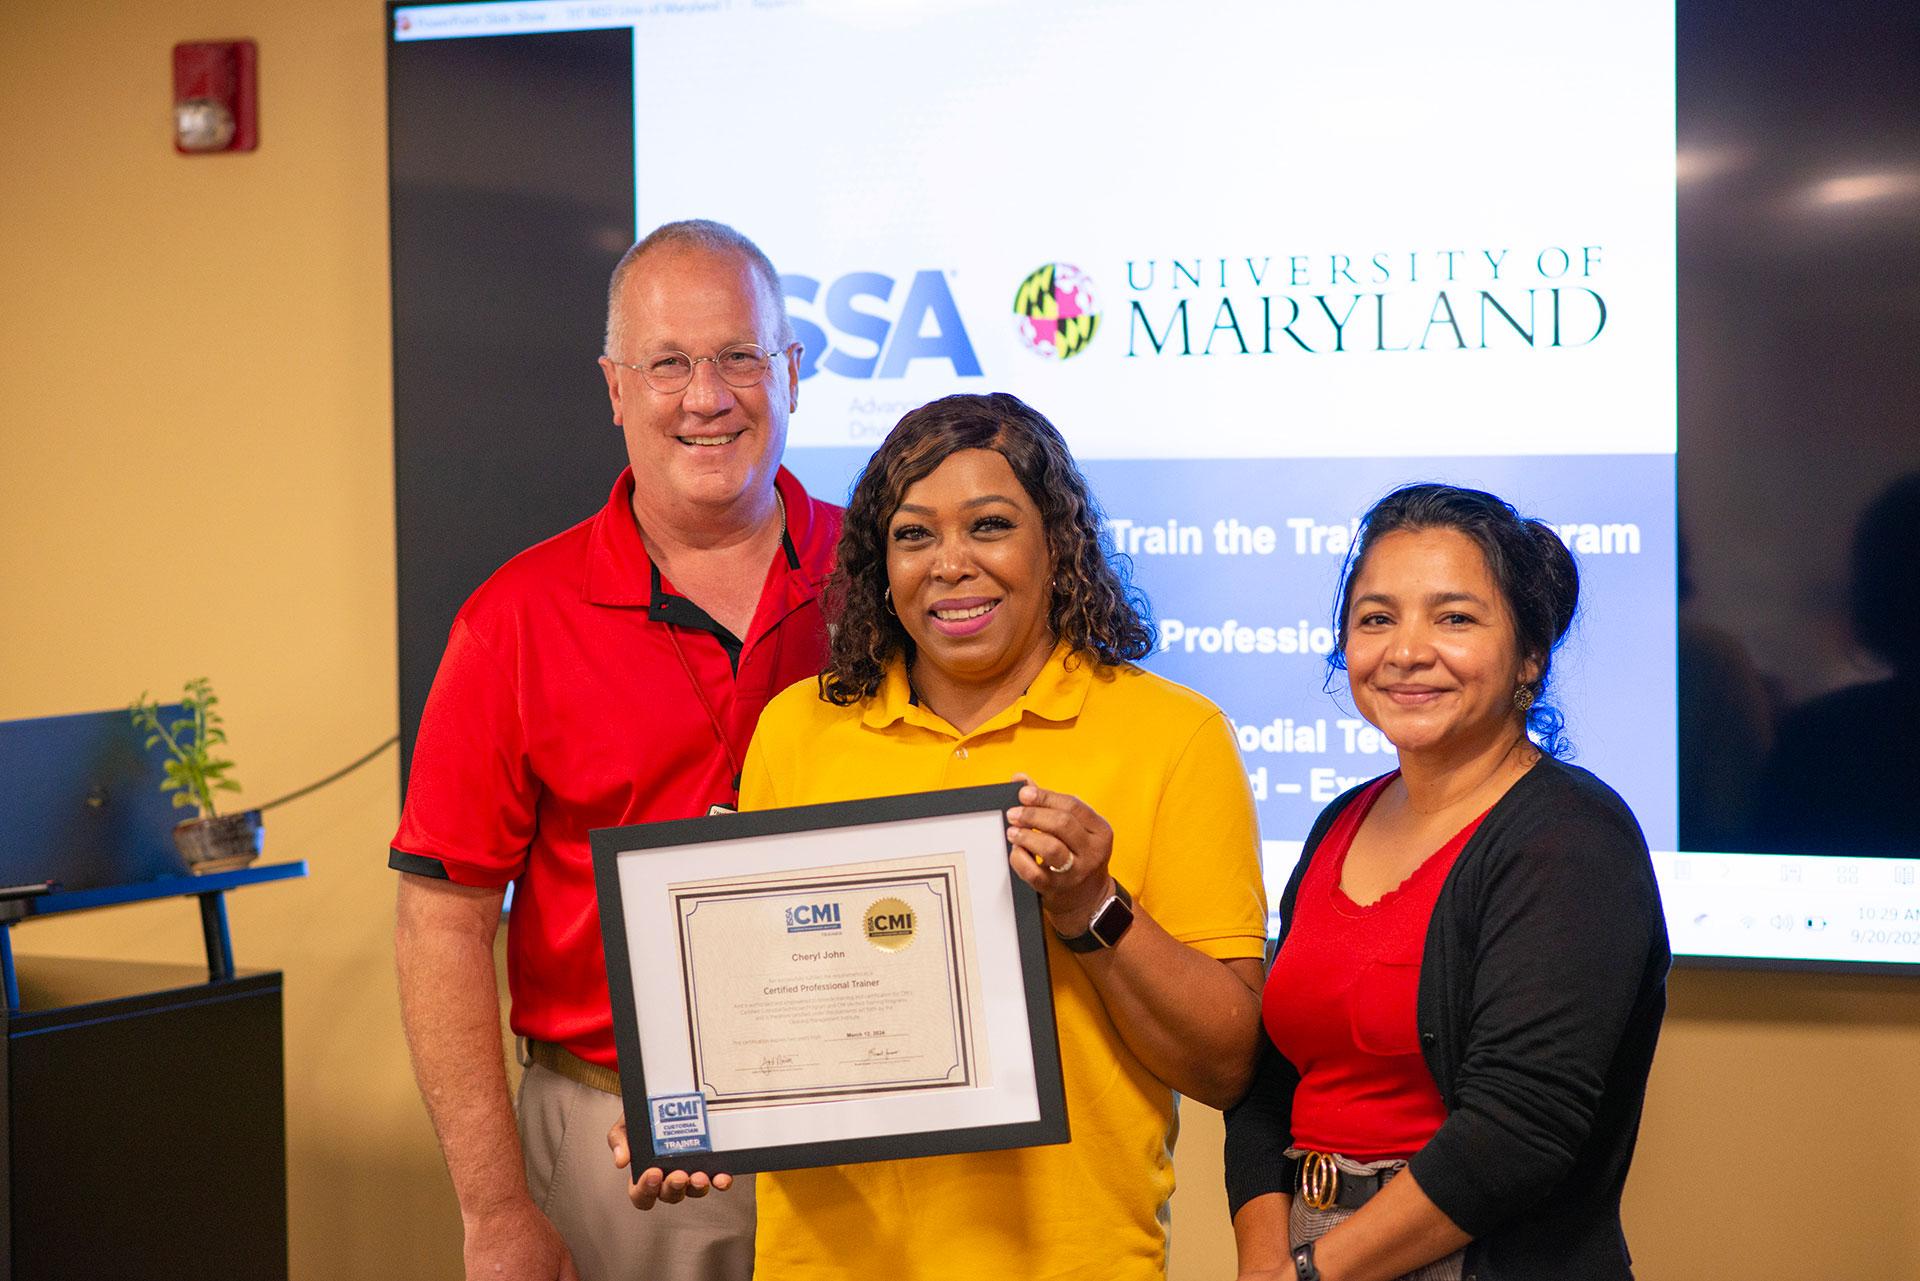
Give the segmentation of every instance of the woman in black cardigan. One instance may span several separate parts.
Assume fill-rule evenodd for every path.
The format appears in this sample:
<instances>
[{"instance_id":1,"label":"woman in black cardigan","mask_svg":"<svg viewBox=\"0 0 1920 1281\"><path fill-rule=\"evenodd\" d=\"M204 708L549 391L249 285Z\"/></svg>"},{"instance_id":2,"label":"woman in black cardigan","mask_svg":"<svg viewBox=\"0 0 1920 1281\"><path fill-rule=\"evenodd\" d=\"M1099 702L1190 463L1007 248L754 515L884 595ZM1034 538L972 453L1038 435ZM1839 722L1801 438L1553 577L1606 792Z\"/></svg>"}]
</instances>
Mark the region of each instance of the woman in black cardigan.
<instances>
[{"instance_id":1,"label":"woman in black cardigan","mask_svg":"<svg viewBox=\"0 0 1920 1281\"><path fill-rule=\"evenodd\" d=\"M1251 1093L1227 1114L1227 1181L1243 1279L1345 1281L1549 1281L1632 1277L1618 1212L1663 1007L1670 952L1646 843L1626 804L1590 772L1559 762L1561 718L1543 699L1553 652L1573 619L1579 585L1573 560L1553 531L1481 492L1426 484L1392 493L1370 511L1340 591L1338 664L1346 667L1357 709L1396 746L1400 769L1339 797L1317 821L1281 900L1282 936L1263 1005L1268 1035Z\"/></svg>"}]
</instances>

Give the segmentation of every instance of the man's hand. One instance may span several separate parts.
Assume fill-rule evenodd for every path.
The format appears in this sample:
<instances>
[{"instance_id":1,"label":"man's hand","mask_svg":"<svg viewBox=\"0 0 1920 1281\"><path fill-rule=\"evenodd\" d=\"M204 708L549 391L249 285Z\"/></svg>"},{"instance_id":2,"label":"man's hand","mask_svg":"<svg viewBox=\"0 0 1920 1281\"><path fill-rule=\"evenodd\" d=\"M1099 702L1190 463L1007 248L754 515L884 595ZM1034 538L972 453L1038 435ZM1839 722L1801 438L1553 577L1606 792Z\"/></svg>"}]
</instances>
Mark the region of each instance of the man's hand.
<instances>
[{"instance_id":1,"label":"man's hand","mask_svg":"<svg viewBox=\"0 0 1920 1281\"><path fill-rule=\"evenodd\" d=\"M519 1200L468 1221L465 1226L464 1264L467 1281L580 1281L564 1239L531 1200Z\"/></svg>"},{"instance_id":2,"label":"man's hand","mask_svg":"<svg viewBox=\"0 0 1920 1281\"><path fill-rule=\"evenodd\" d=\"M678 1171L668 1174L657 1168L649 1168L628 1185L628 1193L633 1205L642 1210L650 1210L657 1203L676 1204L684 1199L704 1197L709 1190L725 1192L732 1186L732 1175L719 1172L710 1177L704 1173ZM610 1129L607 1138L616 1168L624 1170L632 1163L626 1124L623 1118Z\"/></svg>"}]
</instances>

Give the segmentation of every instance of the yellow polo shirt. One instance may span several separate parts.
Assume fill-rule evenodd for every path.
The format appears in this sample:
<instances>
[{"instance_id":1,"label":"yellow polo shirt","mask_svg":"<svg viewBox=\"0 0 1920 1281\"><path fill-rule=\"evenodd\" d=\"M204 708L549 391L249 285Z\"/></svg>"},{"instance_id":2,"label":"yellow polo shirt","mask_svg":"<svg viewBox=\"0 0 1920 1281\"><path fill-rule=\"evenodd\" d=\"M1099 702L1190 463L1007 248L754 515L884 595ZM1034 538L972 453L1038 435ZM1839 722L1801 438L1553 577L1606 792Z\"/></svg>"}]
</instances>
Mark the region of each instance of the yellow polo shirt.
<instances>
[{"instance_id":1,"label":"yellow polo shirt","mask_svg":"<svg viewBox=\"0 0 1920 1281\"><path fill-rule=\"evenodd\" d=\"M1260 958L1266 930L1255 815L1241 758L1225 715L1199 694L1131 666L1103 667L1084 657L1069 662L1062 646L1016 704L964 736L912 699L903 666L895 665L874 699L842 709L822 700L813 679L793 685L768 703L747 753L741 795L743 809L771 808L1009 781L1017 771L1091 804L1114 828L1112 871L1163 929L1211 958ZM1175 1096L1129 1052L1075 956L1050 936L1050 965L1072 1142L1062 1145L760 1175L755 1281L979 1281L983 1278L1159 1279L1166 1274L1167 1202L1174 1188Z\"/></svg>"}]
</instances>

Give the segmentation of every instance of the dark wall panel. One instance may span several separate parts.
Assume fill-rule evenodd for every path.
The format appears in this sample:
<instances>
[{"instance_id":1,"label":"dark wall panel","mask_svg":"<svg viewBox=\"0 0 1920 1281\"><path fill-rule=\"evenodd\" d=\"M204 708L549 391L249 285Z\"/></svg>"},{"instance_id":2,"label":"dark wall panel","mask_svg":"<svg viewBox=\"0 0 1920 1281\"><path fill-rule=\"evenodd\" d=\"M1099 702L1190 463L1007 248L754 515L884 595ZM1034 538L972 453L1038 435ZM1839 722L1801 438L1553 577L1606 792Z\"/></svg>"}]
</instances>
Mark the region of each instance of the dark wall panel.
<instances>
[{"instance_id":1,"label":"dark wall panel","mask_svg":"<svg viewBox=\"0 0 1920 1281\"><path fill-rule=\"evenodd\" d=\"M635 191L631 31L614 30L394 44L389 61L396 487L403 779L420 713L451 621L461 602L493 569L520 550L588 516L603 500L625 457L595 362L601 348L607 275L632 238Z\"/></svg>"}]
</instances>

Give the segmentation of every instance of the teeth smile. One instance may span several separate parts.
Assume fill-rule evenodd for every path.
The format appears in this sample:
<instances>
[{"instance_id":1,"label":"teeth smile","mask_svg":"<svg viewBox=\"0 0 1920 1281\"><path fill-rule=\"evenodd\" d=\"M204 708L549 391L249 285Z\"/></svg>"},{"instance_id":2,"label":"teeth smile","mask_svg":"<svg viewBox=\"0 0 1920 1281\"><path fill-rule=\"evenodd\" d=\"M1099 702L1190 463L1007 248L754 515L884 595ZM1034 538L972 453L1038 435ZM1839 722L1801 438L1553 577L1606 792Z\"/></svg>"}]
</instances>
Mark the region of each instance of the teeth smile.
<instances>
[{"instance_id":1,"label":"teeth smile","mask_svg":"<svg viewBox=\"0 0 1920 1281\"><path fill-rule=\"evenodd\" d=\"M737 437L739 433L725 435L709 436L680 436L678 439L687 444L698 446L722 446L733 442Z\"/></svg>"},{"instance_id":2,"label":"teeth smile","mask_svg":"<svg viewBox=\"0 0 1920 1281\"><path fill-rule=\"evenodd\" d=\"M989 603L966 609L937 609L933 611L934 616L944 621L962 621L979 617L987 613L995 607L995 603Z\"/></svg>"}]
</instances>

